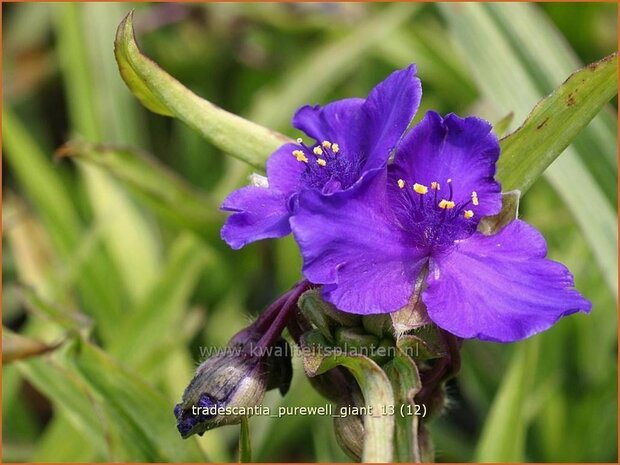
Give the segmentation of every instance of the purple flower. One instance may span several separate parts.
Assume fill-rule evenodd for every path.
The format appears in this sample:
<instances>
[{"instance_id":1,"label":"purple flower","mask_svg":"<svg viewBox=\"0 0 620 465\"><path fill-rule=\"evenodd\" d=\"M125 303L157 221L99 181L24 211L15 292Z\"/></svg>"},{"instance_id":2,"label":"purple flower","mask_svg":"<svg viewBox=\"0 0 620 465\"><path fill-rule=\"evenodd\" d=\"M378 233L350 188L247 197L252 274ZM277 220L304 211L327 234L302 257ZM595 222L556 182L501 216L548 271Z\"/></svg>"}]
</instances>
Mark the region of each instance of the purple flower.
<instances>
[{"instance_id":1,"label":"purple flower","mask_svg":"<svg viewBox=\"0 0 620 465\"><path fill-rule=\"evenodd\" d=\"M481 217L498 213L501 208L500 185L494 180L495 166L501 150L488 122L472 117L463 119L451 114L444 118L431 111L404 138L396 150L394 162L387 169L365 174L355 190L347 190L327 196L309 193L301 198L299 212L290 222L304 258L304 273L311 282L324 285L324 297L343 311L364 314L393 312L405 306L412 294L416 280L423 270L427 270L426 289L421 294L430 318L440 327L460 337L506 342L522 339L547 329L563 316L579 311L589 311L592 305L574 289L572 275L562 264L546 259L546 244L541 234L523 221L515 220L493 235L484 235L476 230Z\"/></svg>"},{"instance_id":2,"label":"purple flower","mask_svg":"<svg viewBox=\"0 0 620 465\"><path fill-rule=\"evenodd\" d=\"M293 118L293 126L301 130L317 142L309 147L299 138L297 144L286 144L273 153L267 162L267 184L244 187L230 194L223 203L222 210L233 212L222 229L221 236L233 249L238 249L249 243L260 239L281 237L291 233L289 218L297 212L299 197L309 190L325 195L351 190L365 173L377 171L384 169L391 152L406 130L418 108L421 96L421 84L416 75L416 65L411 65L406 69L395 72L371 91L367 99L351 98L330 103L323 107L315 106L305 106L299 109Z\"/></svg>"}]
</instances>

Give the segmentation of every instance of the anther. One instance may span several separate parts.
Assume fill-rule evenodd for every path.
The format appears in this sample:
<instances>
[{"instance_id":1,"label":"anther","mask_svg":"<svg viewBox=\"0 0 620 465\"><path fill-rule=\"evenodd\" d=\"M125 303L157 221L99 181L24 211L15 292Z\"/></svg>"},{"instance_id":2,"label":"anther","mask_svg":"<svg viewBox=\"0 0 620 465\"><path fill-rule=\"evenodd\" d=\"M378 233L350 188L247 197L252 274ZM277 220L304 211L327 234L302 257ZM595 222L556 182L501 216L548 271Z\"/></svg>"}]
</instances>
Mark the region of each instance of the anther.
<instances>
[{"instance_id":1,"label":"anther","mask_svg":"<svg viewBox=\"0 0 620 465\"><path fill-rule=\"evenodd\" d=\"M314 147L313 152L316 155L321 155L323 154L323 150L320 147L316 146L318 147Z\"/></svg>"},{"instance_id":2,"label":"anther","mask_svg":"<svg viewBox=\"0 0 620 465\"><path fill-rule=\"evenodd\" d=\"M438 182L434 181L432 182L431 183L431 189L434 190L440 190L440 184Z\"/></svg>"},{"instance_id":3,"label":"anther","mask_svg":"<svg viewBox=\"0 0 620 465\"><path fill-rule=\"evenodd\" d=\"M473 217L474 215L473 211L471 210L465 210L464 213L464 217L465 219L469 219Z\"/></svg>"},{"instance_id":4,"label":"anther","mask_svg":"<svg viewBox=\"0 0 620 465\"><path fill-rule=\"evenodd\" d=\"M455 202L453 201L443 199L438 203L439 208L444 209L451 209L455 207Z\"/></svg>"},{"instance_id":5,"label":"anther","mask_svg":"<svg viewBox=\"0 0 620 465\"><path fill-rule=\"evenodd\" d=\"M329 149L330 148L332 144L328 141L326 140L322 142L322 146L325 148Z\"/></svg>"},{"instance_id":6,"label":"anther","mask_svg":"<svg viewBox=\"0 0 620 465\"><path fill-rule=\"evenodd\" d=\"M423 195L427 193L428 191L428 187L424 185L417 183L416 182L413 186L413 190L417 193Z\"/></svg>"},{"instance_id":7,"label":"anther","mask_svg":"<svg viewBox=\"0 0 620 465\"><path fill-rule=\"evenodd\" d=\"M291 153L296 157L297 161L306 163L308 162L308 158L305 155L303 151L299 150L295 150Z\"/></svg>"},{"instance_id":8,"label":"anther","mask_svg":"<svg viewBox=\"0 0 620 465\"><path fill-rule=\"evenodd\" d=\"M479 201L478 196L476 191L473 191L471 195L472 202L474 206L478 206L479 205Z\"/></svg>"},{"instance_id":9,"label":"anther","mask_svg":"<svg viewBox=\"0 0 620 465\"><path fill-rule=\"evenodd\" d=\"M339 145L337 143L333 143L331 146L331 149L334 154L339 152Z\"/></svg>"},{"instance_id":10,"label":"anther","mask_svg":"<svg viewBox=\"0 0 620 465\"><path fill-rule=\"evenodd\" d=\"M405 186L405 181L402 179L398 179L397 183L400 189L403 189Z\"/></svg>"},{"instance_id":11,"label":"anther","mask_svg":"<svg viewBox=\"0 0 620 465\"><path fill-rule=\"evenodd\" d=\"M321 166L326 166L327 162L323 159L319 158L317 159L317 163Z\"/></svg>"}]
</instances>

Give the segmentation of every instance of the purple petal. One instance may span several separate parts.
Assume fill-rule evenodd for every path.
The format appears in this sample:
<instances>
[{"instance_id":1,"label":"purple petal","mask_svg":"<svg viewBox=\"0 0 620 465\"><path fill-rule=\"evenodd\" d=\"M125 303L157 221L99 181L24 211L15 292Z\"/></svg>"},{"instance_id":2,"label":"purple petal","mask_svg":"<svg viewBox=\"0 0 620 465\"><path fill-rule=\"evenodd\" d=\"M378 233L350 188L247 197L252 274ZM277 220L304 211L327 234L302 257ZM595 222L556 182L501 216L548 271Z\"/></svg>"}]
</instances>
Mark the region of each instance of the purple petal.
<instances>
[{"instance_id":1,"label":"purple petal","mask_svg":"<svg viewBox=\"0 0 620 465\"><path fill-rule=\"evenodd\" d=\"M353 98L337 101L324 106L305 106L299 109L293 119L293 126L301 130L319 142L326 140L340 144L342 155L352 159L361 159L364 171L384 166L392 150L401 138L419 107L422 92L420 80L416 76L416 65L411 65L405 69L394 72L372 90L367 99Z\"/></svg>"},{"instance_id":2,"label":"purple petal","mask_svg":"<svg viewBox=\"0 0 620 465\"><path fill-rule=\"evenodd\" d=\"M298 211L291 221L293 231L304 258L304 274L312 283L324 285L324 297L343 311L361 314L384 313L396 310L406 305L412 292L415 280L425 259L419 251L409 243L404 232L392 223L382 207L385 203L385 170L378 170L366 174L358 183L348 190L325 196L313 191L304 192L300 195Z\"/></svg>"},{"instance_id":3,"label":"purple petal","mask_svg":"<svg viewBox=\"0 0 620 465\"><path fill-rule=\"evenodd\" d=\"M422 295L430 318L443 329L463 338L475 338L499 342L511 342L526 338L549 328L562 317L580 311L590 311L591 305L574 287L572 275L562 264L546 259L546 245L544 239L536 229L524 222L515 220L494 236L485 236L478 233L456 244L452 251L431 259L427 281L428 287Z\"/></svg>"},{"instance_id":4,"label":"purple petal","mask_svg":"<svg viewBox=\"0 0 620 465\"><path fill-rule=\"evenodd\" d=\"M425 116L405 137L397 148L395 161L391 168L391 179L403 179L410 185L417 183L430 187L433 181L440 183L440 197L449 200L448 178L452 180L453 200L460 206L473 210L476 218L496 214L501 208L500 186L494 179L495 167L500 151L498 140L491 130L491 124L481 119L473 117L463 118L450 114L444 119L435 112L427 112ZM479 206L472 205L472 192L476 192L479 200Z\"/></svg>"},{"instance_id":5,"label":"purple petal","mask_svg":"<svg viewBox=\"0 0 620 465\"><path fill-rule=\"evenodd\" d=\"M267 161L266 168L269 183L269 187L279 191L285 194L291 194L299 190L299 184L300 178L306 167L304 163L297 160L292 152L301 148L297 145L290 143L284 145L274 152Z\"/></svg>"},{"instance_id":6,"label":"purple petal","mask_svg":"<svg viewBox=\"0 0 620 465\"><path fill-rule=\"evenodd\" d=\"M360 129L360 110L364 102L362 98L349 98L330 103L322 107L318 105L314 106L307 105L300 108L293 117L292 125L320 143L325 140L336 143L340 146L340 152L346 156L354 156L358 155L359 142L361 134Z\"/></svg>"},{"instance_id":7,"label":"purple petal","mask_svg":"<svg viewBox=\"0 0 620 465\"><path fill-rule=\"evenodd\" d=\"M365 169L371 169L384 166L391 152L403 135L411 122L419 107L422 94L421 82L416 75L416 66L412 64L405 69L394 72L372 90L362 108L363 118L362 128L361 151L367 158Z\"/></svg>"},{"instance_id":8,"label":"purple petal","mask_svg":"<svg viewBox=\"0 0 620 465\"><path fill-rule=\"evenodd\" d=\"M221 231L221 237L232 249L239 249L248 243L261 239L283 237L291 232L289 222L290 213L287 207L288 197L281 192L270 188L248 186L232 192L225 200L221 208L222 210L234 212L227 220Z\"/></svg>"}]
</instances>

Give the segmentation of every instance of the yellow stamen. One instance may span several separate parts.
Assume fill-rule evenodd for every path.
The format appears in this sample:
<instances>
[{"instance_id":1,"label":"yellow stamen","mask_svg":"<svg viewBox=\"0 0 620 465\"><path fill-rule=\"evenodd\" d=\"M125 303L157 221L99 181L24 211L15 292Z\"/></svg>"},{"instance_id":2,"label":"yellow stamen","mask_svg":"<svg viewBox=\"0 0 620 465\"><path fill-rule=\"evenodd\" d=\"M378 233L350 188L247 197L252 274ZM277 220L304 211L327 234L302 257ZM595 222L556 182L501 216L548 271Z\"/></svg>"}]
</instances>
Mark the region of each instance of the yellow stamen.
<instances>
[{"instance_id":1,"label":"yellow stamen","mask_svg":"<svg viewBox=\"0 0 620 465\"><path fill-rule=\"evenodd\" d=\"M327 163L326 162L324 159L319 158L318 157L317 162L320 166L326 166Z\"/></svg>"},{"instance_id":2,"label":"yellow stamen","mask_svg":"<svg viewBox=\"0 0 620 465\"><path fill-rule=\"evenodd\" d=\"M413 190L417 193L423 195L427 193L428 191L428 187L418 183L415 183L413 186Z\"/></svg>"},{"instance_id":3,"label":"yellow stamen","mask_svg":"<svg viewBox=\"0 0 620 465\"><path fill-rule=\"evenodd\" d=\"M398 179L397 183L399 187L399 188L403 189L405 186L405 181L401 179Z\"/></svg>"},{"instance_id":4,"label":"yellow stamen","mask_svg":"<svg viewBox=\"0 0 620 465\"><path fill-rule=\"evenodd\" d=\"M306 163L308 162L308 158L305 155L303 151L299 150L295 150L291 153L296 157L297 161Z\"/></svg>"},{"instance_id":5,"label":"yellow stamen","mask_svg":"<svg viewBox=\"0 0 620 465\"><path fill-rule=\"evenodd\" d=\"M323 153L322 149L318 146L313 149L313 153L316 155L322 155Z\"/></svg>"},{"instance_id":6,"label":"yellow stamen","mask_svg":"<svg viewBox=\"0 0 620 465\"><path fill-rule=\"evenodd\" d=\"M325 148L329 149L330 148L332 144L328 141L326 140L322 142L322 146Z\"/></svg>"},{"instance_id":7,"label":"yellow stamen","mask_svg":"<svg viewBox=\"0 0 620 465\"><path fill-rule=\"evenodd\" d=\"M451 209L455 207L455 203L456 202L443 199L438 203L439 208L444 209Z\"/></svg>"},{"instance_id":8,"label":"yellow stamen","mask_svg":"<svg viewBox=\"0 0 620 465\"><path fill-rule=\"evenodd\" d=\"M469 219L473 217L474 215L473 211L471 210L465 210L464 213L464 218Z\"/></svg>"},{"instance_id":9,"label":"yellow stamen","mask_svg":"<svg viewBox=\"0 0 620 465\"><path fill-rule=\"evenodd\" d=\"M480 205L479 204L479 201L476 190L475 192L474 190L471 195L473 205L476 206Z\"/></svg>"},{"instance_id":10,"label":"yellow stamen","mask_svg":"<svg viewBox=\"0 0 620 465\"><path fill-rule=\"evenodd\" d=\"M440 190L440 184L438 182L434 181L432 182L431 183L431 189L436 190Z\"/></svg>"},{"instance_id":11,"label":"yellow stamen","mask_svg":"<svg viewBox=\"0 0 620 465\"><path fill-rule=\"evenodd\" d=\"M337 143L333 143L331 146L331 149L333 153L338 153L339 151L339 145Z\"/></svg>"}]
</instances>

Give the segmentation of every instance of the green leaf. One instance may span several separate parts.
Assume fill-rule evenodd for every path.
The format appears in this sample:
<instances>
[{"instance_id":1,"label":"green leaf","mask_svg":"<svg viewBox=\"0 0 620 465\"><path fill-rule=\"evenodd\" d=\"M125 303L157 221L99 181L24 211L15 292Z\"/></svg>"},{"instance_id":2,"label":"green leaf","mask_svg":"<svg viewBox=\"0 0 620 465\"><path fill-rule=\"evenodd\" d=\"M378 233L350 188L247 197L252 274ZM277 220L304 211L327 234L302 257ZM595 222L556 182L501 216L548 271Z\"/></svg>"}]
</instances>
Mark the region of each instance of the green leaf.
<instances>
[{"instance_id":1,"label":"green leaf","mask_svg":"<svg viewBox=\"0 0 620 465\"><path fill-rule=\"evenodd\" d=\"M88 334L93 324L92 320L84 314L76 312L69 313L45 300L32 289L20 286L16 288L16 293L20 302L33 314L48 320L69 331L76 332L81 330Z\"/></svg>"},{"instance_id":2,"label":"green leaf","mask_svg":"<svg viewBox=\"0 0 620 465\"><path fill-rule=\"evenodd\" d=\"M93 393L117 431L124 444L130 448L130 458L137 460L165 462L172 461L203 461L203 456L200 452L195 441L181 441L175 426L172 411L173 406L159 393L146 383L122 367L101 350L83 340L74 347L75 366L78 372L88 384Z\"/></svg>"},{"instance_id":3,"label":"green leaf","mask_svg":"<svg viewBox=\"0 0 620 465\"><path fill-rule=\"evenodd\" d=\"M189 227L199 234L203 234L215 220L221 221L216 202L209 195L190 185L173 171L165 167L154 158L127 148L90 144L82 142L70 142L57 151L57 156L68 156L103 168L126 186L164 217L182 226Z\"/></svg>"},{"instance_id":4,"label":"green leaf","mask_svg":"<svg viewBox=\"0 0 620 465\"><path fill-rule=\"evenodd\" d=\"M524 405L533 383L536 363L539 353L539 339L531 339L519 344L491 408L490 412L485 422L478 444L475 457L475 462L521 462L525 459L524 455L525 437L527 421Z\"/></svg>"},{"instance_id":5,"label":"green leaf","mask_svg":"<svg viewBox=\"0 0 620 465\"><path fill-rule=\"evenodd\" d=\"M497 137L502 137L506 134L514 119L514 113L510 112L505 116L498 121L493 125L493 130Z\"/></svg>"},{"instance_id":6,"label":"green leaf","mask_svg":"<svg viewBox=\"0 0 620 465\"><path fill-rule=\"evenodd\" d=\"M615 159L616 146L613 125L609 123L609 115L603 110L604 100L612 97L616 90L615 58L597 65L595 70L586 68L580 71L580 78L570 82L569 86L576 86L580 89L568 99L571 90L553 94L543 107L547 112L552 105L564 117L547 120L558 132L541 142L543 151L535 150L535 155L546 157L534 164L530 171L519 173L520 179L512 178L516 163L515 154L519 150L519 160L526 161L518 170L523 170L532 160L528 151L509 146L509 158L504 162L505 152L500 158L498 167L501 181L507 189L520 188L524 192L548 165L544 174L571 210L594 254L609 288L617 295L616 230L616 217L609 199L615 198L615 194L605 197L605 192L615 192ZM553 28L532 4L504 4L498 5L465 3L461 4L441 4L441 10L445 15L452 33L467 59L481 91L501 114L514 111L516 121L521 121L540 98L559 84L572 71L578 67L577 62ZM562 157L557 158L567 143L575 138L580 128L584 130L573 146L565 148ZM592 174L595 167L606 167L597 171L598 184ZM602 111L587 127L583 128L597 111ZM590 162L593 152L601 155L596 162ZM534 128L543 123L547 114L535 124ZM585 137L589 144L579 143ZM564 120L568 125L556 126Z\"/></svg>"},{"instance_id":7,"label":"green leaf","mask_svg":"<svg viewBox=\"0 0 620 465\"><path fill-rule=\"evenodd\" d=\"M182 234L172 246L167 264L160 270L160 274L150 290L134 311L125 318L122 326L118 329L116 338L109 345L109 352L129 365L138 365L152 351L168 339L178 339L180 334L167 334L168 329L178 327L189 298L206 264L214 262L214 256L200 241L190 234Z\"/></svg>"},{"instance_id":8,"label":"green leaf","mask_svg":"<svg viewBox=\"0 0 620 465\"><path fill-rule=\"evenodd\" d=\"M96 107L95 89L92 84L92 70L87 59L88 53L84 33L84 24L81 20L81 10L83 5L68 2L59 4L57 8L51 9L54 15L55 25L54 30L57 40L57 47L58 59L65 86L68 111L73 131L77 131L80 136L92 141L99 141L102 135L101 122Z\"/></svg>"},{"instance_id":9,"label":"green leaf","mask_svg":"<svg viewBox=\"0 0 620 465\"><path fill-rule=\"evenodd\" d=\"M55 411L53 417L36 443L36 452L29 460L34 463L47 462L63 463L82 462L100 462L107 459L97 450L86 436L87 432L79 429L74 426L61 411ZM71 438L71 442L66 440L67 436Z\"/></svg>"},{"instance_id":10,"label":"green leaf","mask_svg":"<svg viewBox=\"0 0 620 465\"><path fill-rule=\"evenodd\" d=\"M101 230L102 239L119 274L125 284L132 303L140 299L152 284L161 262L159 242L149 222L148 218L128 196L118 183L99 167L83 165L80 170L84 178L89 199L94 211L96 221Z\"/></svg>"},{"instance_id":11,"label":"green leaf","mask_svg":"<svg viewBox=\"0 0 620 465\"><path fill-rule=\"evenodd\" d=\"M138 101L128 92L124 83L118 72L118 67L110 52L110 48L113 43L119 19L126 15L127 5L122 3L100 2L81 3L81 21L85 26L83 36L88 52L87 61L90 68L97 71L90 75L94 91L94 96L103 136L104 143L123 144L139 147L145 146L147 142L146 115Z\"/></svg>"},{"instance_id":12,"label":"green leaf","mask_svg":"<svg viewBox=\"0 0 620 465\"><path fill-rule=\"evenodd\" d=\"M118 28L115 43L115 57L122 77L129 88L144 105L153 112L168 116L174 116L202 134L206 138L223 151L261 170L268 156L280 146L290 140L284 136L226 111L197 96L168 74L140 51L136 42L133 27L133 12L130 12L120 24Z\"/></svg>"},{"instance_id":13,"label":"green leaf","mask_svg":"<svg viewBox=\"0 0 620 465\"><path fill-rule=\"evenodd\" d=\"M84 179L85 187L94 216L102 230L102 238L112 263L122 278L130 298L134 300L140 297L154 277L154 271L159 265L159 244L148 223L148 218L127 197L125 192L105 173L96 167L79 165L80 174ZM55 31L58 37L58 51L65 90L69 104L69 113L72 129L82 137L92 142L99 142L105 137L98 97L102 91L108 100L114 97L96 86L93 70L99 66L92 66L87 46L86 23L82 17L84 9L82 4L62 3L55 9L56 17Z\"/></svg>"},{"instance_id":14,"label":"green leaf","mask_svg":"<svg viewBox=\"0 0 620 465\"><path fill-rule=\"evenodd\" d=\"M30 382L53 403L55 409L61 412L75 428L85 433L84 437L91 442L97 451L103 456L112 460L110 445L106 441L107 432L97 404L90 394L84 382L62 362L62 357L54 357L49 359L37 358L22 362L18 362L16 365L25 378Z\"/></svg>"},{"instance_id":15,"label":"green leaf","mask_svg":"<svg viewBox=\"0 0 620 465\"><path fill-rule=\"evenodd\" d=\"M558 31L541 9L529 4L509 4L503 8L493 5L488 7L489 13L511 42L518 44L521 61L535 81L537 87L542 95L548 94L562 82L576 69L581 68L583 64L562 35ZM616 199L617 173L616 143L617 139L617 116L610 106L596 116L574 142L574 148L580 159L597 179L608 200L613 203ZM593 158L592 153L600 155ZM520 120L526 115L522 114Z\"/></svg>"},{"instance_id":16,"label":"green leaf","mask_svg":"<svg viewBox=\"0 0 620 465\"><path fill-rule=\"evenodd\" d=\"M355 378L362 392L366 406L372 406L373 415L364 415L364 433L363 462L391 462L393 457L394 419L393 415L382 415L383 409L394 406L394 395L391 384L385 373L375 362L364 356L344 355L331 350L329 356L321 355L321 346L316 346L312 349L313 354L308 357L304 356L304 367L309 377L321 374L337 366L345 366ZM302 335L301 347L313 347L307 343Z\"/></svg>"},{"instance_id":17,"label":"green leaf","mask_svg":"<svg viewBox=\"0 0 620 465\"><path fill-rule=\"evenodd\" d=\"M63 252L68 252L78 239L81 232L82 225L74 207L68 190L59 173L53 166L51 162L51 157L46 155L11 108L3 105L2 124L2 140L4 160L8 163L14 175L42 217L56 247Z\"/></svg>"},{"instance_id":18,"label":"green leaf","mask_svg":"<svg viewBox=\"0 0 620 465\"><path fill-rule=\"evenodd\" d=\"M74 259L75 251L83 232L83 227L71 197L58 171L51 163L51 156L47 157L29 133L24 125L8 107L3 107L3 153L17 180L41 217L59 257L68 262ZM78 286L85 310L96 317L99 329L105 339L115 331L117 326L116 316L122 313L124 289L116 286L118 278L108 258L99 247L91 256L78 277Z\"/></svg>"},{"instance_id":19,"label":"green leaf","mask_svg":"<svg viewBox=\"0 0 620 465\"><path fill-rule=\"evenodd\" d=\"M502 183L503 191L516 189L526 192L545 169L564 151L577 135L601 110L617 93L617 54L612 54L575 72L559 87L536 105L521 127L501 141L502 155L497 167L497 176Z\"/></svg>"},{"instance_id":20,"label":"green leaf","mask_svg":"<svg viewBox=\"0 0 620 465\"><path fill-rule=\"evenodd\" d=\"M393 386L395 398L395 455L398 462L426 462L433 459L429 457L422 457L418 440L418 416L408 414L407 406L415 407L414 397L421 388L421 383L417 367L411 358L398 348L396 354L392 361L385 365L384 369ZM401 405L404 409L401 413Z\"/></svg>"},{"instance_id":21,"label":"green leaf","mask_svg":"<svg viewBox=\"0 0 620 465\"><path fill-rule=\"evenodd\" d=\"M47 353L56 349L59 344L49 345L38 340L22 336L13 332L8 329L3 327L2 334L2 364L8 364L17 360L21 360L41 355Z\"/></svg>"}]
</instances>

